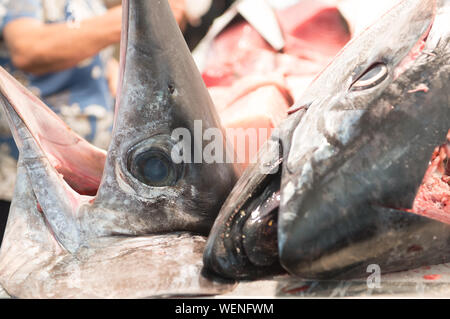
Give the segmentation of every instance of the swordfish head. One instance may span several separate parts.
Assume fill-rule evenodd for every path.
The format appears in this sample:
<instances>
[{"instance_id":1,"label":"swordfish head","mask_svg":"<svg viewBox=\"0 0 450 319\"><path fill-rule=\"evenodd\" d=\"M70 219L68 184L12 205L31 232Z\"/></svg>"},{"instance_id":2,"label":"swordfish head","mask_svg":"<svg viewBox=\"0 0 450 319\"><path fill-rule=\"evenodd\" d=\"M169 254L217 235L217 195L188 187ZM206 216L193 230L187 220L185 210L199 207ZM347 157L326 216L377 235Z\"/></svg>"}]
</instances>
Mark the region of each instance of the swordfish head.
<instances>
[{"instance_id":1,"label":"swordfish head","mask_svg":"<svg viewBox=\"0 0 450 319\"><path fill-rule=\"evenodd\" d=\"M173 129L182 128L194 136L194 121L201 121L202 130L221 127L213 105L167 2L154 0L138 1L130 0L123 3L124 19L122 32L121 77L112 140L108 153L94 147L71 131L57 116L2 69L0 73L1 103L8 117L13 134L20 151L17 183L4 240L0 253L0 283L11 295L21 297L143 297L165 295L215 294L227 288L201 276L202 263L201 256L205 240L201 235L207 234L223 201L234 183L236 169L230 164L181 162L172 156L172 151L179 141L172 134ZM192 152L204 145L192 142L184 148Z\"/></svg>"},{"instance_id":2,"label":"swordfish head","mask_svg":"<svg viewBox=\"0 0 450 319\"><path fill-rule=\"evenodd\" d=\"M334 60L313 82L299 101L294 105L290 116L280 127L281 134L271 142L278 141L282 153L273 151L273 146L262 150L261 164L283 169L279 174L262 174L257 166L243 173L253 177L248 182L240 180L224 205L210 235L204 257L206 267L227 277L244 278L263 275L283 268L291 274L310 279L346 278L364 276L369 264L378 264L383 272L396 271L449 261L450 224L414 213L413 204L435 148L445 143L450 126L449 87L450 30L446 24L450 15L450 1L429 0L403 0L345 47Z\"/></svg>"}]
</instances>

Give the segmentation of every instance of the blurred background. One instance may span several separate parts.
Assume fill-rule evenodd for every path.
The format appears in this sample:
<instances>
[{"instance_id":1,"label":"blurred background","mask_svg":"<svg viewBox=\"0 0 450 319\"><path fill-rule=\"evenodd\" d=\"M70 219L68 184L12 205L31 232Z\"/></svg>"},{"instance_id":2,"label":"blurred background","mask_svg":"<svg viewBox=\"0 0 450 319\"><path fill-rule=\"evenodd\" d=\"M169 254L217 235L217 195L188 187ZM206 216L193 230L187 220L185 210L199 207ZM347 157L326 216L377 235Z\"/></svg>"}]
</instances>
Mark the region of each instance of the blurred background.
<instances>
[{"instance_id":1,"label":"blurred background","mask_svg":"<svg viewBox=\"0 0 450 319\"><path fill-rule=\"evenodd\" d=\"M185 21L183 24L185 38L191 50L193 50L200 40L201 40L208 30L214 19L221 15L235 0L184 0L184 13L183 13ZM122 0L103 0L108 9L121 4ZM287 1L294 2L299 0L289 0ZM272 0L272 2L277 2L277 0ZM283 2L283 0L278 0L278 2Z\"/></svg>"}]
</instances>

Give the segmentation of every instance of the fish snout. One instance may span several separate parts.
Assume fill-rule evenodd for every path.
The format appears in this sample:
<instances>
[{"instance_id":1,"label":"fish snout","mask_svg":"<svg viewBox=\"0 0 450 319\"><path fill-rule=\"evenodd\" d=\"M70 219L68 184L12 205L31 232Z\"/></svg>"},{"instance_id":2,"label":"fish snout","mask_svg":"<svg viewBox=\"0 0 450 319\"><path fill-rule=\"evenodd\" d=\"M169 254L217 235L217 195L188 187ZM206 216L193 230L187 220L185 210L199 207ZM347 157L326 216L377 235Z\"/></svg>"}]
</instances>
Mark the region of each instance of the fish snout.
<instances>
[{"instance_id":1,"label":"fish snout","mask_svg":"<svg viewBox=\"0 0 450 319\"><path fill-rule=\"evenodd\" d=\"M238 210L226 221L220 224L216 224L210 234L204 254L204 264L205 268L223 277L237 279L254 279L269 274L277 272L281 269L278 262L277 231L277 210L273 210L261 216L258 214L248 214L243 210Z\"/></svg>"}]
</instances>

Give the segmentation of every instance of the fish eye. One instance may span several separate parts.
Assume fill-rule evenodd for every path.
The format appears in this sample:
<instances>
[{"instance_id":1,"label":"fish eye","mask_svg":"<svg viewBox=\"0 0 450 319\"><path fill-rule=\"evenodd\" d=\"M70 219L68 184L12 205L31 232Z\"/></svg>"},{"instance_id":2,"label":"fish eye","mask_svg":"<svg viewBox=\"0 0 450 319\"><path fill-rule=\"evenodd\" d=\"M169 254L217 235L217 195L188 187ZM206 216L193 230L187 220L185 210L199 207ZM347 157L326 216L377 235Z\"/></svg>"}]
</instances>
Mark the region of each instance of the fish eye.
<instances>
[{"instance_id":1,"label":"fish eye","mask_svg":"<svg viewBox=\"0 0 450 319\"><path fill-rule=\"evenodd\" d=\"M351 91L359 91L368 89L374 87L379 84L387 78L388 74L388 70L386 65L382 63L375 63L368 68L356 81L354 81L350 88Z\"/></svg>"},{"instance_id":2,"label":"fish eye","mask_svg":"<svg viewBox=\"0 0 450 319\"><path fill-rule=\"evenodd\" d=\"M161 143L161 141L151 139L138 144L129 152L127 164L129 172L137 179L148 186L157 187L175 186L179 179L180 179L183 172L182 165L174 163L171 158L170 155L172 143Z\"/></svg>"}]
</instances>

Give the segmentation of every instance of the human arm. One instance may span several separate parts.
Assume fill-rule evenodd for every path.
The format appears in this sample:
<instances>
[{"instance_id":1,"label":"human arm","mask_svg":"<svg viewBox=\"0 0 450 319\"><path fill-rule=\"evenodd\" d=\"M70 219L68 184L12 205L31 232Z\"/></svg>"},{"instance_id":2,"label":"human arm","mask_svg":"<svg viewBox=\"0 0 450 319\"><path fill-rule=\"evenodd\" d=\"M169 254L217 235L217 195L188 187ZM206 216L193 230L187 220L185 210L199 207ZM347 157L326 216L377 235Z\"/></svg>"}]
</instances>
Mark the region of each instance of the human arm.
<instances>
[{"instance_id":1,"label":"human arm","mask_svg":"<svg viewBox=\"0 0 450 319\"><path fill-rule=\"evenodd\" d=\"M81 21L76 27L68 23L58 23L46 24L36 19L25 17L14 20L7 24L3 30L3 36L7 46L10 51L13 64L18 68L36 75L40 75L64 70L75 66L82 61L95 55L104 48L120 41L122 8L118 6L110 9L103 15Z\"/></svg>"}]
</instances>

